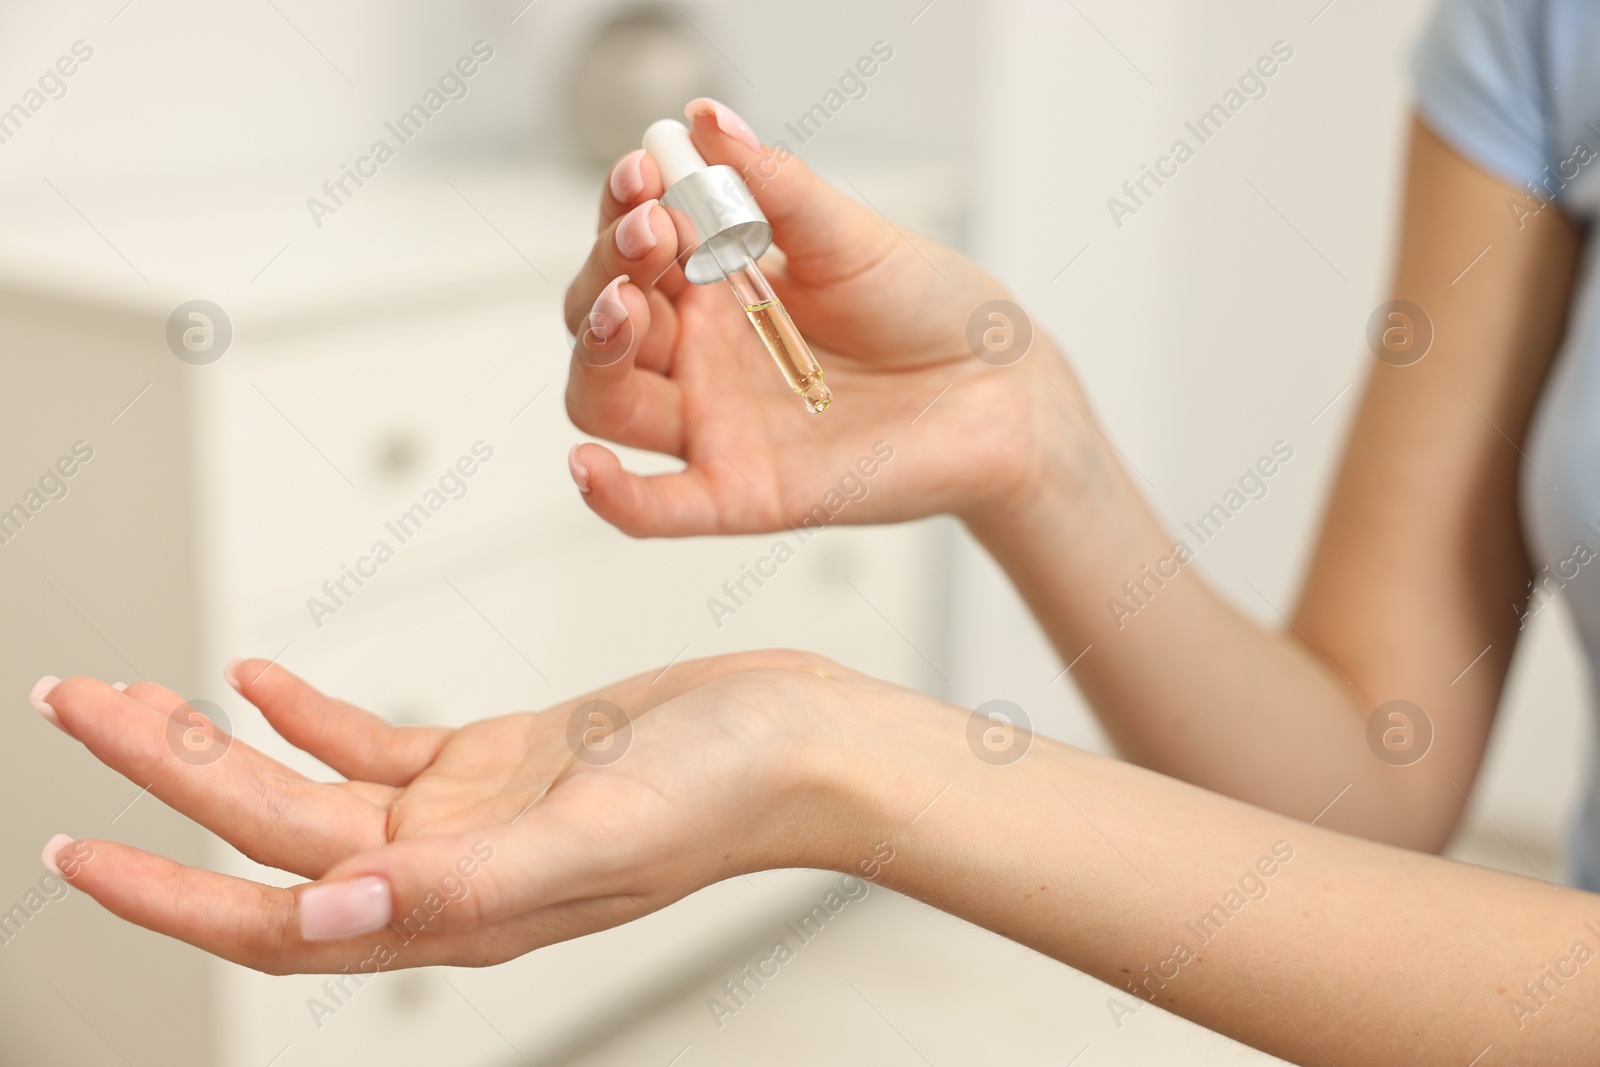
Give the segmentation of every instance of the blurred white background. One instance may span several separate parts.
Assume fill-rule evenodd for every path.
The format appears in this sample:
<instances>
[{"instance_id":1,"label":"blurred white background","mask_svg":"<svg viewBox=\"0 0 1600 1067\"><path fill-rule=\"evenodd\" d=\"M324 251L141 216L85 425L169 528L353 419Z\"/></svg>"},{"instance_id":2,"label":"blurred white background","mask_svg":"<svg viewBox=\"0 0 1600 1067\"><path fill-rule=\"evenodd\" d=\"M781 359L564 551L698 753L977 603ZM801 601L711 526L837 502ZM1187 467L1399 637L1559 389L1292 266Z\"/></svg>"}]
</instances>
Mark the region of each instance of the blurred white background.
<instances>
[{"instance_id":1,"label":"blurred white background","mask_svg":"<svg viewBox=\"0 0 1600 1067\"><path fill-rule=\"evenodd\" d=\"M103 767L29 711L23 695L41 673L156 679L225 707L240 737L312 771L220 682L232 654L275 655L319 684L400 721L452 721L547 703L624 674L737 647L803 646L964 705L1015 700L1043 732L1103 751L1103 738L1014 593L951 522L825 533L751 605L718 629L704 603L771 539L633 543L590 516L567 479L559 294L587 250L604 169L655 118L708 91L901 224L958 246L992 269L1072 355L1108 432L1174 524L1201 512L1279 439L1296 458L1199 557L1202 570L1263 621L1290 605L1365 364L1361 333L1384 293L1406 100L1403 60L1426 4L1247 0L1217 11L1166 0L900 0L885 2L467 0L457 3L147 0L31 5L0 3L0 110L80 40L94 55L0 147L0 502L9 505L75 440L91 441L96 459L0 553L7 626L0 680L16 711L0 720L0 910L39 886L38 847L54 832L115 837L238 874L274 879ZM780 871L720 885L646 921L489 970L387 974L318 1026L307 1006L321 979L261 977L117 922L80 894L46 905L0 945L0 1064L669 1063L817 1062L1266 1063L1268 1059L1149 1007L1118 1021L1107 986L880 890L720 1030L704 1004L830 877ZM1457 854L1553 878L1587 731L1587 690L1563 615L1543 612L1519 653L1507 708ZM338 615L315 627L303 604L478 439L496 449L479 478ZM1294 49L1268 87L1120 227L1105 205L1277 41ZM319 227L306 206L479 40L494 52L455 99ZM224 358L199 368L173 358L163 336L172 309L199 297L225 309L235 334ZM894 56L807 144L787 129L881 40Z\"/></svg>"}]
</instances>

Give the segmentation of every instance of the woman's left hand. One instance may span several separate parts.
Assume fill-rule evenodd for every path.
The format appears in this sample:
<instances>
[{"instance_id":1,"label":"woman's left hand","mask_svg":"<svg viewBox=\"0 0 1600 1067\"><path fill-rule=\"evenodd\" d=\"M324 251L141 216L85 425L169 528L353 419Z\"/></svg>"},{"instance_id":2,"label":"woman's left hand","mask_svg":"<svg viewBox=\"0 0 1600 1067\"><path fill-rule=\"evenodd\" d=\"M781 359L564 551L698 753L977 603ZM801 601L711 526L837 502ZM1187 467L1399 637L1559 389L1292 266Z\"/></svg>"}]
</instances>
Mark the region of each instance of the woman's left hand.
<instances>
[{"instance_id":1,"label":"woman's left hand","mask_svg":"<svg viewBox=\"0 0 1600 1067\"><path fill-rule=\"evenodd\" d=\"M716 881L762 868L830 865L830 854L854 834L840 824L821 765L839 737L836 712L875 694L925 700L804 653L760 652L685 662L652 679L644 674L550 709L488 719L457 729L392 726L373 714L323 695L279 665L246 659L231 671L239 690L283 737L348 778L331 784L312 781L240 741L210 734L221 755L208 759L183 743L211 729L177 693L143 682L123 692L92 678L69 678L42 696L66 730L106 763L260 862L316 881L280 889L197 868L109 840L53 841L44 859L116 915L269 974L432 965L486 965L642 916Z\"/></svg>"}]
</instances>

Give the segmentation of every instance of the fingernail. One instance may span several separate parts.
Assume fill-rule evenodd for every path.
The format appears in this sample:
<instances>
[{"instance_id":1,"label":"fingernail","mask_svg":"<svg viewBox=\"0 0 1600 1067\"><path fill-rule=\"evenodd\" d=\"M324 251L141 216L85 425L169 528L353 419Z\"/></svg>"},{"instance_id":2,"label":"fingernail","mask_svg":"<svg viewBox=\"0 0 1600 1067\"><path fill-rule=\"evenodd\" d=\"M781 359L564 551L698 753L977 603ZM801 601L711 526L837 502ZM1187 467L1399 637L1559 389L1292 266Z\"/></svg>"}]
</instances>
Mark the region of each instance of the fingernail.
<instances>
[{"instance_id":1,"label":"fingernail","mask_svg":"<svg viewBox=\"0 0 1600 1067\"><path fill-rule=\"evenodd\" d=\"M574 445L569 452L567 459L570 473L580 492L586 494L591 490L590 473L578 458L578 445Z\"/></svg>"},{"instance_id":2,"label":"fingernail","mask_svg":"<svg viewBox=\"0 0 1600 1067\"><path fill-rule=\"evenodd\" d=\"M700 114L708 114L712 116L720 130L726 135L739 141L751 149L757 151L761 148L760 142L752 129L741 117L725 104L708 97L702 97L691 101L685 108L686 117L692 120Z\"/></svg>"},{"instance_id":3,"label":"fingernail","mask_svg":"<svg viewBox=\"0 0 1600 1067\"><path fill-rule=\"evenodd\" d=\"M392 895L389 883L380 876L368 876L352 880L315 885L303 891L299 899L300 933L304 940L325 940L353 936L379 929L388 924L392 913Z\"/></svg>"},{"instance_id":4,"label":"fingernail","mask_svg":"<svg viewBox=\"0 0 1600 1067\"><path fill-rule=\"evenodd\" d=\"M125 692L128 688L128 683L122 682L113 683L113 688L120 692Z\"/></svg>"},{"instance_id":5,"label":"fingernail","mask_svg":"<svg viewBox=\"0 0 1600 1067\"><path fill-rule=\"evenodd\" d=\"M650 225L651 212L657 201L652 199L637 206L624 216L616 230L615 239L618 250L628 260L638 259L656 247L658 242Z\"/></svg>"},{"instance_id":6,"label":"fingernail","mask_svg":"<svg viewBox=\"0 0 1600 1067\"><path fill-rule=\"evenodd\" d=\"M230 686L237 691L241 691L237 671L238 665L243 662L243 657L234 657L224 666L223 673L225 679Z\"/></svg>"},{"instance_id":7,"label":"fingernail","mask_svg":"<svg viewBox=\"0 0 1600 1067\"><path fill-rule=\"evenodd\" d=\"M621 301L619 293L621 284L629 280L629 275L620 275L607 285L597 297L589 313L587 332L593 343L602 344L610 340L622 327L629 315L627 308Z\"/></svg>"},{"instance_id":8,"label":"fingernail","mask_svg":"<svg viewBox=\"0 0 1600 1067\"><path fill-rule=\"evenodd\" d=\"M66 731L54 707L45 702L44 697L52 690L61 683L61 679L54 676L46 675L38 680L30 692L29 699L32 706L51 723L61 730Z\"/></svg>"},{"instance_id":9,"label":"fingernail","mask_svg":"<svg viewBox=\"0 0 1600 1067\"><path fill-rule=\"evenodd\" d=\"M45 867L57 876L65 877L56 861L56 857L62 848L75 842L71 836L63 834L55 834L44 846L41 855L41 859Z\"/></svg>"},{"instance_id":10,"label":"fingernail","mask_svg":"<svg viewBox=\"0 0 1600 1067\"><path fill-rule=\"evenodd\" d=\"M622 157L613 168L609 178L609 187L614 199L622 203L627 203L643 191L642 160L646 152L641 148L636 149Z\"/></svg>"}]
</instances>

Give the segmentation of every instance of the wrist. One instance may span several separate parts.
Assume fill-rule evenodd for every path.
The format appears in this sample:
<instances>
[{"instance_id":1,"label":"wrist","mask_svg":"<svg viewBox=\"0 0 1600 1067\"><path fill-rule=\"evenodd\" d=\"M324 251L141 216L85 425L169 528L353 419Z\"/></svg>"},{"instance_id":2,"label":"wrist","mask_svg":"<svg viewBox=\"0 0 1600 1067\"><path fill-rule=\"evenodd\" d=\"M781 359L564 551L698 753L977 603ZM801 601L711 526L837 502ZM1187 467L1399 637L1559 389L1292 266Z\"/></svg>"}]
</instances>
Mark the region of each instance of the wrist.
<instances>
[{"instance_id":1,"label":"wrist","mask_svg":"<svg viewBox=\"0 0 1600 1067\"><path fill-rule=\"evenodd\" d=\"M814 824L825 828L816 848L795 853L794 865L834 870L894 889L974 922L995 923L993 896L1012 900L999 910L1012 913L1024 907L1030 874L1018 878L1018 859L1059 831L1058 794L1049 783L1065 780L1082 756L1071 749L1023 730L1008 731L1000 746L990 734L1000 723L919 693L869 681L847 694L855 710L832 724L830 742L819 745L809 761L819 800Z\"/></svg>"},{"instance_id":2,"label":"wrist","mask_svg":"<svg viewBox=\"0 0 1600 1067\"><path fill-rule=\"evenodd\" d=\"M1104 561L1100 554L1119 555L1131 548L1142 550L1166 544L1164 532L1126 469L1125 461L1095 420L1089 404L1060 354L1046 341L1047 350L1020 383L1026 398L1014 406L1015 435L1025 442L991 490L956 515L985 549L1009 570L1011 561L1037 564L1045 556L1054 570L1081 564L1092 567Z\"/></svg>"},{"instance_id":3,"label":"wrist","mask_svg":"<svg viewBox=\"0 0 1600 1067\"><path fill-rule=\"evenodd\" d=\"M999 394L979 397L969 405L988 432L979 434L974 426L968 437L995 443L972 458L976 469L971 494L954 515L982 539L993 529L999 532L1046 501L1061 507L1075 507L1091 487L1091 477L1106 467L1105 440L1089 420L1089 406L1063 355L1048 338L1040 338L1034 351L1015 366L986 368L980 373Z\"/></svg>"},{"instance_id":4,"label":"wrist","mask_svg":"<svg viewBox=\"0 0 1600 1067\"><path fill-rule=\"evenodd\" d=\"M785 811L792 813L765 835L774 849L769 866L810 867L875 878L909 824L973 759L964 742L965 715L955 708L927 696L829 665L829 677L805 682L806 694L794 704L803 707L800 725L790 737L781 778Z\"/></svg>"}]
</instances>

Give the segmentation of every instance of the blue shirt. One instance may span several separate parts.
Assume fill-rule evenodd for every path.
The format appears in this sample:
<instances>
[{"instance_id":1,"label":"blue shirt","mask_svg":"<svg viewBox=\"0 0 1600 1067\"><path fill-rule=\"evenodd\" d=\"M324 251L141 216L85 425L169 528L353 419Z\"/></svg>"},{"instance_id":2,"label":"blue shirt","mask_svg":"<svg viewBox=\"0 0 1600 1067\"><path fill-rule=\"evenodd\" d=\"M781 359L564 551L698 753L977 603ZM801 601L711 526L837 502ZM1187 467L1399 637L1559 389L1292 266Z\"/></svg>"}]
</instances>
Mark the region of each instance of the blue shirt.
<instances>
[{"instance_id":1,"label":"blue shirt","mask_svg":"<svg viewBox=\"0 0 1600 1067\"><path fill-rule=\"evenodd\" d=\"M1595 0L1441 0L1412 57L1416 107L1423 121L1459 154L1528 195L1508 198L1507 213L1523 222L1533 211L1557 209L1591 227L1600 208L1600 3ZM1591 240L1584 251L1564 340L1541 395L1527 441L1520 483L1521 518L1536 574L1531 611L1559 593L1569 603L1593 673L1600 675L1600 297L1596 258L1600 243ZM1569 838L1574 879L1583 888L1600 892L1600 755L1591 751L1588 785Z\"/></svg>"}]
</instances>

